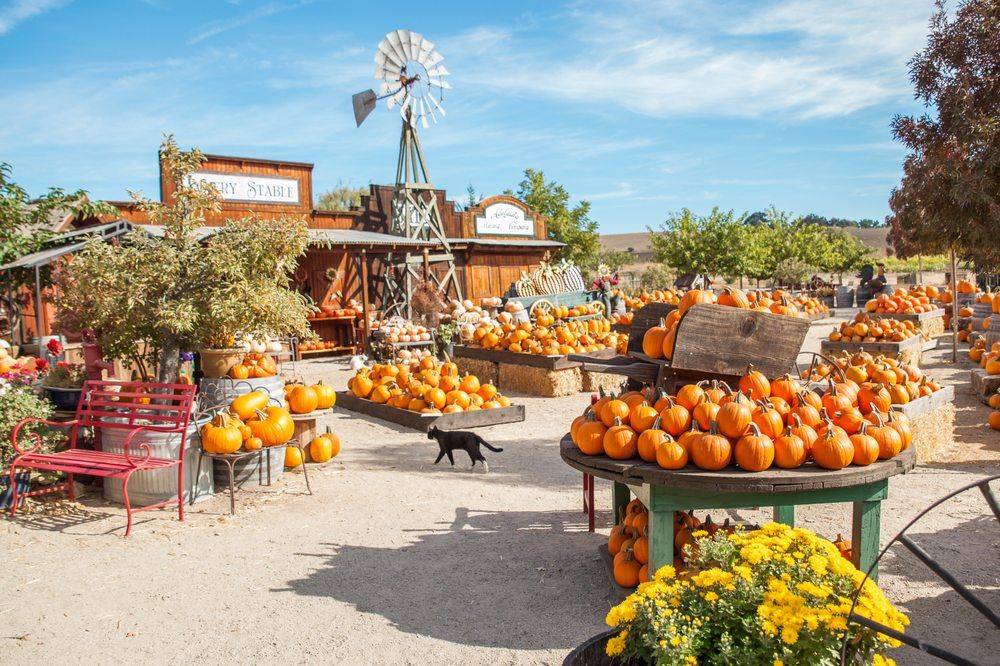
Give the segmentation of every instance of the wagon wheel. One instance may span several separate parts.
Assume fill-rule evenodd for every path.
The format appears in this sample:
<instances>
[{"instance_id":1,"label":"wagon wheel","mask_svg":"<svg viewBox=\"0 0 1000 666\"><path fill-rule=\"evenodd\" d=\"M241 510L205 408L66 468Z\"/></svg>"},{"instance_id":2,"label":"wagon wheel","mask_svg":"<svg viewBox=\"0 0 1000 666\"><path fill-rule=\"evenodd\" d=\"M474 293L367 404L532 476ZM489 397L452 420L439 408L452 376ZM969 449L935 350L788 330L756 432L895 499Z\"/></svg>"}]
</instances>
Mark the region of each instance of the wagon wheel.
<instances>
[{"instance_id":1,"label":"wagon wheel","mask_svg":"<svg viewBox=\"0 0 1000 666\"><path fill-rule=\"evenodd\" d=\"M587 306L588 308L592 308L596 306L600 306L601 312L599 313L595 312L594 314L600 314L605 317L609 317L609 312L608 305L602 300L598 300L588 303Z\"/></svg>"},{"instance_id":2,"label":"wagon wheel","mask_svg":"<svg viewBox=\"0 0 1000 666\"><path fill-rule=\"evenodd\" d=\"M528 310L529 314L533 314L537 310L539 310L550 315L555 306L552 302L544 298L540 298L532 303Z\"/></svg>"},{"instance_id":3,"label":"wagon wheel","mask_svg":"<svg viewBox=\"0 0 1000 666\"><path fill-rule=\"evenodd\" d=\"M974 662L957 655L946 649L919 639L908 633L901 633L889 627L873 621L854 612L863 586L891 546L898 542L902 544L936 576L946 583L979 613L1000 629L1000 613L988 606L967 587L905 533L924 516L945 502L975 487L981 491L997 522L1000 523L1000 505L989 484L1000 479L1000 475L994 475L968 484L942 497L928 506L903 527L882 549L864 574L865 578L857 587L847 620L896 639L908 645L949 663L974 666ZM848 635L846 632L841 647L840 665L844 666L849 663L847 657Z\"/></svg>"},{"instance_id":4,"label":"wagon wheel","mask_svg":"<svg viewBox=\"0 0 1000 666\"><path fill-rule=\"evenodd\" d=\"M795 371L800 379L807 379L812 377L813 372L821 360L831 366L839 374L842 381L846 381L846 376L843 370L835 360L819 352L799 352L795 361ZM798 358L804 355L809 355L810 360L807 371L803 375Z\"/></svg>"}]
</instances>

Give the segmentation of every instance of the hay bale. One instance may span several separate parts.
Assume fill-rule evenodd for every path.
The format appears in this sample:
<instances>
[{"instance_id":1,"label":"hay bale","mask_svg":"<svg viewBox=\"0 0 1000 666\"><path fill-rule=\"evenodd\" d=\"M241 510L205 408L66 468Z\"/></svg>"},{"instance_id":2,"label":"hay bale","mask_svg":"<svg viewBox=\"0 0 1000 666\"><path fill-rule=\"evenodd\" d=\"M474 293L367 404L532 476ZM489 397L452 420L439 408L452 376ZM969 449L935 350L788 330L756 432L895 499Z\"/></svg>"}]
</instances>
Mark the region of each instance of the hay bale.
<instances>
[{"instance_id":1,"label":"hay bale","mask_svg":"<svg viewBox=\"0 0 1000 666\"><path fill-rule=\"evenodd\" d=\"M956 410L952 403L945 403L933 410L910 419L911 427L913 434L913 444L915 448L918 463L922 464L935 462L946 459L946 451L954 442L954 431Z\"/></svg>"},{"instance_id":2,"label":"hay bale","mask_svg":"<svg viewBox=\"0 0 1000 666\"><path fill-rule=\"evenodd\" d=\"M546 397L553 397L571 395L582 391L582 370L578 367L552 371L538 367L501 363L499 367L499 381L498 386L503 393L513 392Z\"/></svg>"},{"instance_id":3,"label":"hay bale","mask_svg":"<svg viewBox=\"0 0 1000 666\"><path fill-rule=\"evenodd\" d=\"M499 373L498 364L495 362L485 360L462 357L455 360L462 374L468 373L477 376L481 383L490 383L498 386Z\"/></svg>"},{"instance_id":4,"label":"hay bale","mask_svg":"<svg viewBox=\"0 0 1000 666\"><path fill-rule=\"evenodd\" d=\"M920 365L923 346L922 342L917 344L912 345L901 351L899 356L901 363L909 364L919 368Z\"/></svg>"},{"instance_id":5,"label":"hay bale","mask_svg":"<svg viewBox=\"0 0 1000 666\"><path fill-rule=\"evenodd\" d=\"M582 391L592 393L598 392L602 389L607 393L609 390L618 391L623 383L628 378L616 374L592 372L587 370L582 370Z\"/></svg>"},{"instance_id":6,"label":"hay bale","mask_svg":"<svg viewBox=\"0 0 1000 666\"><path fill-rule=\"evenodd\" d=\"M945 331L944 316L939 316L926 319L920 322L920 327L924 333L932 337L943 334Z\"/></svg>"}]
</instances>

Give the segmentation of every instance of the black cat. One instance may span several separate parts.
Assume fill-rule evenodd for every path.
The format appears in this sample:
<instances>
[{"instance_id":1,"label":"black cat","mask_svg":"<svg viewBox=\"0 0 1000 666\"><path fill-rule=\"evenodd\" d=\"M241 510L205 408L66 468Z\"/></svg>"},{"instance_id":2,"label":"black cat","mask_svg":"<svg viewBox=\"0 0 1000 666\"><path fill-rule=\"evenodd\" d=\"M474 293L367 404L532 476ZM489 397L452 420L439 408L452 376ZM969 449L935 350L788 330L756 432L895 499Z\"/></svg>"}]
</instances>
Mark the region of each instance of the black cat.
<instances>
[{"instance_id":1,"label":"black cat","mask_svg":"<svg viewBox=\"0 0 1000 666\"><path fill-rule=\"evenodd\" d=\"M502 452L503 448L496 448L492 446L475 433L464 431L443 431L433 425L427 434L429 439L437 440L440 448L439 455L433 464L439 463L446 454L452 466L455 464L452 452L459 449L463 449L469 454L473 469L477 461L481 461L486 472L489 472L489 465L480 450L480 444L493 452Z\"/></svg>"}]
</instances>

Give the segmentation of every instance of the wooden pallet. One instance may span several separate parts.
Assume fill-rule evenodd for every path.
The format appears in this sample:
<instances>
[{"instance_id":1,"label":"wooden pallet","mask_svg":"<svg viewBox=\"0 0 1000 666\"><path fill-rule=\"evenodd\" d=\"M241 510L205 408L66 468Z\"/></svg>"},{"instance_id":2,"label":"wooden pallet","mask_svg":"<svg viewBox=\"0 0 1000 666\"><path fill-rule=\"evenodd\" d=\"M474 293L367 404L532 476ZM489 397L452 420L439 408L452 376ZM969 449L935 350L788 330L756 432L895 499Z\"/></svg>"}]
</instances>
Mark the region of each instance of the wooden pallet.
<instances>
[{"instance_id":1,"label":"wooden pallet","mask_svg":"<svg viewBox=\"0 0 1000 666\"><path fill-rule=\"evenodd\" d=\"M872 318L879 318L900 320L907 321L923 322L932 319L945 317L946 312L942 307L928 312L908 314L898 313L878 313L874 312L868 313L863 309L858 312L870 314Z\"/></svg>"},{"instance_id":2,"label":"wooden pallet","mask_svg":"<svg viewBox=\"0 0 1000 666\"><path fill-rule=\"evenodd\" d=\"M894 411L902 413L911 418L917 417L931 412L942 406L953 402L955 393L953 385L945 385L939 390L927 396L922 397L905 404L893 404L890 408Z\"/></svg>"},{"instance_id":3,"label":"wooden pallet","mask_svg":"<svg viewBox=\"0 0 1000 666\"><path fill-rule=\"evenodd\" d=\"M455 345L454 350L454 358L471 358L498 363L536 367L552 371L580 368L581 362L569 360L568 355L546 356L493 349L486 349L481 347L469 345ZM616 355L615 349L606 349L585 354L589 358L610 358Z\"/></svg>"},{"instance_id":4,"label":"wooden pallet","mask_svg":"<svg viewBox=\"0 0 1000 666\"><path fill-rule=\"evenodd\" d=\"M988 375L984 368L975 368L971 370L971 386L973 394L981 400L985 402L992 395L1000 389L1000 375Z\"/></svg>"},{"instance_id":5,"label":"wooden pallet","mask_svg":"<svg viewBox=\"0 0 1000 666\"><path fill-rule=\"evenodd\" d=\"M335 406L362 414L374 417L426 433L433 425L443 430L460 430L509 423L521 422L525 420L525 409L523 405L513 405L501 408L445 414L422 414L360 398L349 392L337 392L337 401Z\"/></svg>"}]
</instances>

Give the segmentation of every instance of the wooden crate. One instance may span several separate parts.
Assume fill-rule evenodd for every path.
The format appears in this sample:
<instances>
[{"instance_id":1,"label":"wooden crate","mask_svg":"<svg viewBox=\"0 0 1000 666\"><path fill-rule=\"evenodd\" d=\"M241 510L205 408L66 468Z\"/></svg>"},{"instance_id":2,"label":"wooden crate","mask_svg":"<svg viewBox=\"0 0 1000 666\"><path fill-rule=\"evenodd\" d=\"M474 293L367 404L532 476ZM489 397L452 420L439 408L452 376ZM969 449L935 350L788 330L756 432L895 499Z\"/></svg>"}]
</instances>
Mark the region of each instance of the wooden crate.
<instances>
[{"instance_id":1,"label":"wooden crate","mask_svg":"<svg viewBox=\"0 0 1000 666\"><path fill-rule=\"evenodd\" d=\"M972 391L975 396L982 401L986 402L990 396L1000 390L1000 375L990 375L986 373L985 369L977 367L972 369L970 378Z\"/></svg>"},{"instance_id":2,"label":"wooden crate","mask_svg":"<svg viewBox=\"0 0 1000 666\"><path fill-rule=\"evenodd\" d=\"M433 425L443 430L459 430L525 421L524 405L513 405L503 408L435 415L422 414L360 398L349 392L337 392L337 407L374 417L412 429L427 432Z\"/></svg>"},{"instance_id":3,"label":"wooden crate","mask_svg":"<svg viewBox=\"0 0 1000 666\"><path fill-rule=\"evenodd\" d=\"M454 354L456 363L462 368L471 363L491 377L496 376L496 386L502 391L549 397L569 395L590 389L584 387L585 382L582 367L582 360L610 359L617 355L614 349L609 349L583 354L552 356L543 356L499 350L490 350L474 346L455 346ZM608 380L595 377L587 377L587 386L607 385Z\"/></svg>"},{"instance_id":4,"label":"wooden crate","mask_svg":"<svg viewBox=\"0 0 1000 666\"><path fill-rule=\"evenodd\" d=\"M824 353L840 351L857 352L863 349L874 354L884 354L888 356L899 357L901 362L914 365L919 367L924 341L920 335L916 335L901 342L860 342L836 341L825 339L821 341L821 351Z\"/></svg>"},{"instance_id":5,"label":"wooden crate","mask_svg":"<svg viewBox=\"0 0 1000 666\"><path fill-rule=\"evenodd\" d=\"M923 463L936 462L943 459L947 450L954 442L954 428L956 412L954 405L954 386L946 385L936 392L903 405L893 405L891 410L904 414L909 418L918 462Z\"/></svg>"}]
</instances>

